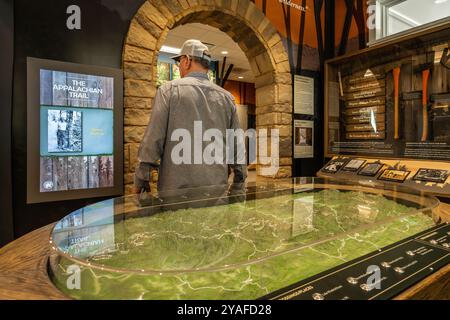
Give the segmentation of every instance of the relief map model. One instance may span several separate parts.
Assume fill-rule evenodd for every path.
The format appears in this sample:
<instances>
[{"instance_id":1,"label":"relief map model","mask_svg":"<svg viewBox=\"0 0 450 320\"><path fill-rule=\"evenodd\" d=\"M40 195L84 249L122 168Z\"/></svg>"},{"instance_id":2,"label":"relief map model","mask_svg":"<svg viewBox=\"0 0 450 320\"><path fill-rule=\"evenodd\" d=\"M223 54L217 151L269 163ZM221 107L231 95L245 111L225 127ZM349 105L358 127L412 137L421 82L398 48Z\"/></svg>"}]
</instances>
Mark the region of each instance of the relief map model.
<instances>
[{"instance_id":1,"label":"relief map model","mask_svg":"<svg viewBox=\"0 0 450 320\"><path fill-rule=\"evenodd\" d=\"M97 267L81 266L81 278L80 289L68 289L69 268L75 262L61 256L53 263L52 280L61 291L70 297L78 299L255 299L423 231L433 226L433 219L414 208L375 194L352 191L326 189L313 192L303 192L204 208L194 208L163 212L152 216L131 218L115 223L112 234L114 239L111 245L85 253L83 259ZM61 248L77 257L80 243ZM102 265L107 269L116 268L121 270L100 270ZM95 231L77 230L82 234Z\"/></svg>"}]
</instances>

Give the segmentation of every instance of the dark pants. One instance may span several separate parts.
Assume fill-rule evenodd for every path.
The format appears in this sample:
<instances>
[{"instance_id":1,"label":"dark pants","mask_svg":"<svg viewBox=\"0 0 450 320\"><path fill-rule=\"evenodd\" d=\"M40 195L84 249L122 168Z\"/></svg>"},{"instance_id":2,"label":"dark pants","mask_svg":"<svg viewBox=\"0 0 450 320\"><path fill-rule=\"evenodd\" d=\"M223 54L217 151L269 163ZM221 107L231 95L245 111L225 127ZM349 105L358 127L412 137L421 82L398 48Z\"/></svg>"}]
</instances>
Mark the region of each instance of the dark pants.
<instances>
[{"instance_id":1,"label":"dark pants","mask_svg":"<svg viewBox=\"0 0 450 320\"><path fill-rule=\"evenodd\" d=\"M64 149L66 130L57 130L57 138L58 148L60 149Z\"/></svg>"}]
</instances>

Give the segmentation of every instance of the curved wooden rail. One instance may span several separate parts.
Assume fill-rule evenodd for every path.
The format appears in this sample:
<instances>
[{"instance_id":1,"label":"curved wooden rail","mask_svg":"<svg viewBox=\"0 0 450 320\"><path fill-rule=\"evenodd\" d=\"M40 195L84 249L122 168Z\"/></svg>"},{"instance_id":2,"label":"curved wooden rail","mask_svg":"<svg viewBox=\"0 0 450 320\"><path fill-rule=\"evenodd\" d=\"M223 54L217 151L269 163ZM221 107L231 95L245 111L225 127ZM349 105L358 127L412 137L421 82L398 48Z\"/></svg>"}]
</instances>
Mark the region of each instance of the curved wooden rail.
<instances>
[{"instance_id":1,"label":"curved wooden rail","mask_svg":"<svg viewBox=\"0 0 450 320\"><path fill-rule=\"evenodd\" d=\"M48 241L53 225L49 225L28 234L11 243L0 249L0 299L39 300L64 300L68 298L57 289L54 286L48 277L47 268L47 262L49 254L49 245ZM450 265L448 265L396 297L395 299L403 300L410 299L443 299L450 300ZM441 212L450 216L450 205L446 204L441 204L440 209Z\"/></svg>"}]
</instances>

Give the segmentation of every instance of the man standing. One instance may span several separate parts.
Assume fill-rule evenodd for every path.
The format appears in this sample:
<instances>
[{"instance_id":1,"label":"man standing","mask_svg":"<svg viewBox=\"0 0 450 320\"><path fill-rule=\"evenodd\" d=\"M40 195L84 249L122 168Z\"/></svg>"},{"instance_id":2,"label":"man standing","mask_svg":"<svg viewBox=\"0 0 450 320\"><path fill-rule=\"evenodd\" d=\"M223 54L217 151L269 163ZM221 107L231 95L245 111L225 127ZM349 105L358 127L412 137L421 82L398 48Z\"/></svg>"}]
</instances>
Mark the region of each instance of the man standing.
<instances>
[{"instance_id":1,"label":"man standing","mask_svg":"<svg viewBox=\"0 0 450 320\"><path fill-rule=\"evenodd\" d=\"M65 150L67 146L67 142L68 138L67 133L67 121L65 113L64 114L64 118L60 110L60 116L57 123L57 139L58 149L61 150Z\"/></svg>"},{"instance_id":2,"label":"man standing","mask_svg":"<svg viewBox=\"0 0 450 320\"><path fill-rule=\"evenodd\" d=\"M135 192L149 191L150 171L152 167L159 167L158 191L228 184L229 166L227 162L226 141L228 129L240 129L234 98L230 93L210 81L207 74L211 60L207 46L197 40L189 40L184 43L179 55L173 57L179 67L181 78L164 84L158 89L153 104L151 119L146 131L138 153L139 164L135 174ZM203 149L212 142L203 142L203 133L210 129L221 133L223 149L219 160L212 163L205 163L203 156ZM240 164L236 160L245 159L245 148L242 144L234 148L234 161L230 165L234 172L234 183L244 183L247 175L245 162ZM189 150L182 150L182 159L189 159L188 163L173 158L181 155L173 149L179 144L181 139L190 138ZM201 141L194 141L194 137L200 126L202 131ZM173 131L188 133L189 137L180 137ZM201 150L195 146L201 145Z\"/></svg>"}]
</instances>

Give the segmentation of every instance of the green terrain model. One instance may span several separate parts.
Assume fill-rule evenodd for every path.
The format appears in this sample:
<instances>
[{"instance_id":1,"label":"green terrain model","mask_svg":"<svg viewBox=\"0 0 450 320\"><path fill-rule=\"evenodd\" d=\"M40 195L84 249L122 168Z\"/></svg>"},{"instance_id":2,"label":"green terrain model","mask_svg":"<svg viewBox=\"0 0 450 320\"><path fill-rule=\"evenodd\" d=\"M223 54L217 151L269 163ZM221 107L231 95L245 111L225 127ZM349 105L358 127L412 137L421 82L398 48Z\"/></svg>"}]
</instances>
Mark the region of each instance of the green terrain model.
<instances>
[{"instance_id":1,"label":"green terrain model","mask_svg":"<svg viewBox=\"0 0 450 320\"><path fill-rule=\"evenodd\" d=\"M147 216L127 218L104 224L99 223L77 229L54 231L54 241L65 254L53 258L52 267L53 281L60 290L71 297L79 299L254 299L302 280L430 228L434 224L432 217L417 212L417 208L377 194L329 189L277 195L270 197L207 207L170 210ZM75 289L70 284L73 270L80 270L80 287Z\"/></svg>"}]
</instances>

